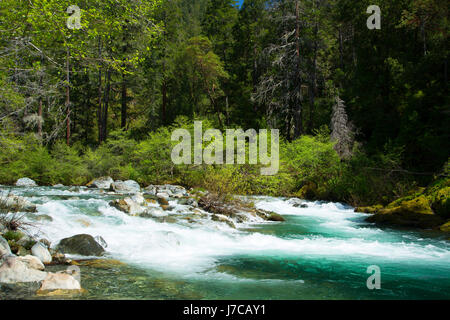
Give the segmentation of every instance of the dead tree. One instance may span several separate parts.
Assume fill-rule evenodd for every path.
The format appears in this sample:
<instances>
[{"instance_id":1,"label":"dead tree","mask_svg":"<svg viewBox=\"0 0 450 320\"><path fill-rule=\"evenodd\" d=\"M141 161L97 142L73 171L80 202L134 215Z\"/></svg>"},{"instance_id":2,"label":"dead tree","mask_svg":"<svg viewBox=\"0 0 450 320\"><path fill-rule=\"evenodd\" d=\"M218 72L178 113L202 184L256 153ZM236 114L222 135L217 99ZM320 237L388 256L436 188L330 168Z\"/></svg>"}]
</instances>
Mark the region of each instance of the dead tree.
<instances>
[{"instance_id":1,"label":"dead tree","mask_svg":"<svg viewBox=\"0 0 450 320\"><path fill-rule=\"evenodd\" d=\"M336 142L335 147L334 147L339 156L343 159L349 159L352 155L352 151L354 140L353 125L349 120L345 108L344 102L338 95L335 99L335 103L333 106L333 111L331 123L331 127L332 131L331 135L331 139Z\"/></svg>"}]
</instances>

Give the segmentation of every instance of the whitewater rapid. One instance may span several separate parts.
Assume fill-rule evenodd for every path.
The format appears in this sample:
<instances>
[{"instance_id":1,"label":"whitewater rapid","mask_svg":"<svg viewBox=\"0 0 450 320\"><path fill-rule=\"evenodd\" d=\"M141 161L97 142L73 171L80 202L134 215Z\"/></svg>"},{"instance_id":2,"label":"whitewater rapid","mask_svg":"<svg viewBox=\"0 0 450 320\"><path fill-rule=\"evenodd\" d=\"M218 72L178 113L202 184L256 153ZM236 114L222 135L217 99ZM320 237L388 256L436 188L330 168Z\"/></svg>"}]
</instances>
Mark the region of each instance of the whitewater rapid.
<instances>
[{"instance_id":1,"label":"whitewater rapid","mask_svg":"<svg viewBox=\"0 0 450 320\"><path fill-rule=\"evenodd\" d=\"M33 231L48 239L54 246L62 239L78 234L88 234L102 237L108 245L106 249L109 257L147 269L194 277L209 270L228 257L282 257L292 259L326 259L336 261L365 261L368 265L386 262L406 263L418 265L432 264L436 267L448 268L450 264L450 248L446 241L422 238L419 234L403 233L385 229L380 229L364 222L366 215L354 212L353 208L342 204L303 201L307 208L294 207L295 202L290 199L259 197L253 199L257 208L275 212L284 216L293 224L297 222L306 229L302 232L273 233L265 232L266 225L283 225L279 223L265 222L239 224L237 230L225 224L205 219L198 223L169 223L151 219L130 216L108 205L111 196L96 190L81 189L73 191L42 187L29 189L12 189L15 194L24 196L38 205L38 215L49 215L53 221L41 221ZM175 201L170 201L174 208L169 214L191 213L189 207L180 205Z\"/></svg>"}]
</instances>

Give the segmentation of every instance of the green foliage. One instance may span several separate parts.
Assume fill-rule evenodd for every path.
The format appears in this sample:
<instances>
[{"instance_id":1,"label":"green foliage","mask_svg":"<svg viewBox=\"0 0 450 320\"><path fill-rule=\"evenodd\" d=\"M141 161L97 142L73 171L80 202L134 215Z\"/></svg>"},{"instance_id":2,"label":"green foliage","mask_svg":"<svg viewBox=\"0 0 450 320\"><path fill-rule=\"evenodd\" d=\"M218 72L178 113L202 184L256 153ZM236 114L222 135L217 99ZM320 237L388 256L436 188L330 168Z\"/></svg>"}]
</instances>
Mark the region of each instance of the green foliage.
<instances>
[{"instance_id":1,"label":"green foliage","mask_svg":"<svg viewBox=\"0 0 450 320\"><path fill-rule=\"evenodd\" d=\"M448 16L445 0L379 0L383 15L381 30L367 30L366 25L368 0L282 1L246 0L240 9L233 0L148 0L80 1L82 31L66 28L68 0L43 0L29 1L3 0L0 4L0 68L0 183L12 184L20 177L29 177L44 185L56 184L83 185L94 178L107 175L120 180L132 179L144 184L167 182L206 188L223 193L294 195L360 204L387 203L432 180L432 171L449 176L449 160L448 92ZM204 128L278 128L282 130L280 169L276 176L260 176L260 166L241 165L231 166L173 165L170 154L173 144L170 137L174 128L193 130L193 119L203 119ZM332 107L336 94L346 101L346 113L356 129L357 147L352 158L341 162L328 138ZM437 211L446 210L446 192L435 195ZM66 122L70 124L70 147L63 142ZM296 4L300 6L299 29L297 33ZM70 111L65 106L66 89L69 89ZM423 173L410 176L404 169Z\"/></svg>"},{"instance_id":2,"label":"green foliage","mask_svg":"<svg viewBox=\"0 0 450 320\"><path fill-rule=\"evenodd\" d=\"M22 233L18 231L7 231L3 236L6 240L11 241L18 241L24 236L23 233Z\"/></svg>"}]
</instances>

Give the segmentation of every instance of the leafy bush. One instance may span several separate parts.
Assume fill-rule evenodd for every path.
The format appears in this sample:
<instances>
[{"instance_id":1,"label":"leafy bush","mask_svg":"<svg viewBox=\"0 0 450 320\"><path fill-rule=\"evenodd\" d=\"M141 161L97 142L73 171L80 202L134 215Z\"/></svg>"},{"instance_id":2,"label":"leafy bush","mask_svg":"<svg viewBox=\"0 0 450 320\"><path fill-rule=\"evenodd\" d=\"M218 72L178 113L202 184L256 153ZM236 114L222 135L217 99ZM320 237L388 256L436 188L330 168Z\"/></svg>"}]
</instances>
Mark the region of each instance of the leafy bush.
<instances>
[{"instance_id":1,"label":"leafy bush","mask_svg":"<svg viewBox=\"0 0 450 320\"><path fill-rule=\"evenodd\" d=\"M148 134L144 140L136 141L130 137L130 133L119 130L110 133L108 140L96 149L84 148L79 145L68 146L63 142L56 142L49 148L42 146L36 136L32 134L20 137L3 132L0 136L0 146L3 151L0 155L0 183L11 184L21 177L32 178L42 185L61 183L68 185L82 185L97 177L106 176L122 180L133 179L143 185L168 183L179 184L189 187L204 188L218 194L242 194L255 195L294 196L315 199L346 202L355 205L386 204L399 197L403 196L416 186L411 176L401 173L402 149L387 144L384 153L370 156L355 148L353 157L345 161L340 160L329 137L328 127L322 127L312 136L303 136L292 142L280 140L280 166L278 174L273 176L264 176L260 174L261 165L174 165L171 159L171 151L176 142L171 142L171 134L174 129L183 128L189 130L193 138L194 122L180 116L172 126L162 128ZM203 131L213 127L213 123L207 120L203 122ZM448 173L448 163L443 170ZM248 157L248 142L246 153ZM203 148L208 145L205 141Z\"/></svg>"}]
</instances>

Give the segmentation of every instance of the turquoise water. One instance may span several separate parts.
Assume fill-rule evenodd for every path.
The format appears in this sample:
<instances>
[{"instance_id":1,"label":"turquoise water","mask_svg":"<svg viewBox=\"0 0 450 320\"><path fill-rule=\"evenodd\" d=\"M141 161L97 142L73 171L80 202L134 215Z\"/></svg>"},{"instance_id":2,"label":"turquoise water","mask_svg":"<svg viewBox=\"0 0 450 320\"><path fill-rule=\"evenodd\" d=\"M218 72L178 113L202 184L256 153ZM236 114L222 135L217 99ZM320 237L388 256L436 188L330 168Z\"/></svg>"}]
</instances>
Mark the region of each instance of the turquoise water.
<instances>
[{"instance_id":1,"label":"turquoise water","mask_svg":"<svg viewBox=\"0 0 450 320\"><path fill-rule=\"evenodd\" d=\"M108 244L107 256L122 261L125 265L106 268L81 267L81 284L88 292L73 299L448 299L450 295L450 245L442 234L407 230L382 229L364 222L365 215L353 212L353 208L337 203L305 202L309 208L296 208L292 199L261 197L252 199L257 207L282 214L287 221L283 223L270 223L259 221L240 225L234 229L206 218L199 219L194 223L187 222L183 217L192 214L191 209L171 201L175 208L170 214L173 218L170 224L157 219L146 219L128 216L109 206L107 202L120 196L84 189L60 189L40 187L28 189L13 188L11 192L27 197L38 205L38 214L52 216L53 222L43 221L33 232L44 236L56 244L60 239L82 233L102 236ZM368 290L366 283L368 277L367 268L374 265L381 269L381 290ZM24 298L38 298L32 294ZM58 270L64 267L51 267Z\"/></svg>"}]
</instances>

